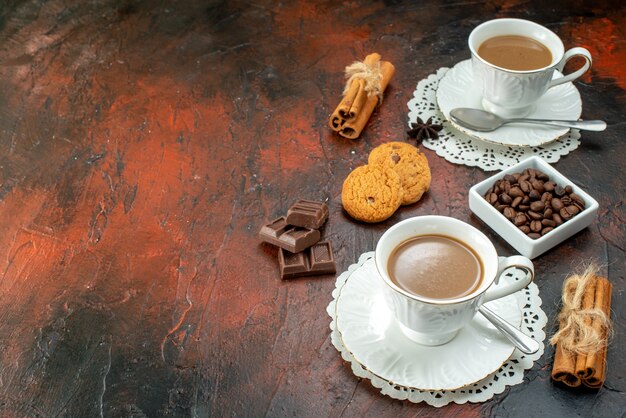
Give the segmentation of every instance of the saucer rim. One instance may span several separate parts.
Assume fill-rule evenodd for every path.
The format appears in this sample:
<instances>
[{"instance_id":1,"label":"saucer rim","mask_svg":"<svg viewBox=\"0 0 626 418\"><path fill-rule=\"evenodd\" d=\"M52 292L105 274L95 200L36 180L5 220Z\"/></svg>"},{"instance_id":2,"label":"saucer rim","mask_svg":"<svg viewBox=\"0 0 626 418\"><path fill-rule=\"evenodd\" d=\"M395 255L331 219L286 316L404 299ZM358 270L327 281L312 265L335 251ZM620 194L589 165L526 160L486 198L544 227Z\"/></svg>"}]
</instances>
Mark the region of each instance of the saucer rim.
<instances>
[{"instance_id":1,"label":"saucer rim","mask_svg":"<svg viewBox=\"0 0 626 418\"><path fill-rule=\"evenodd\" d=\"M352 357L359 366L371 374L395 387L402 387L410 390L439 392L440 391L456 391L470 386L484 379L498 371L512 357L516 350L515 346L511 344L511 351L502 362L497 367L486 374L468 383L457 387L441 388L421 388L414 386L408 386L384 377L373 371L360 360L357 357L351 349L346 345L338 324L339 315L338 314L338 303L341 293L348 281L353 275L358 270L364 266L366 262L374 258L374 253L372 256L366 258L353 270L349 274L345 279L340 288L337 289L337 293L334 299L335 327L333 332L336 332L339 339L343 347ZM519 327L523 322L523 313L520 309L521 316ZM449 342L441 345L443 346L450 343Z\"/></svg>"},{"instance_id":2,"label":"saucer rim","mask_svg":"<svg viewBox=\"0 0 626 418\"><path fill-rule=\"evenodd\" d=\"M529 148L541 147L563 139L569 134L572 128L566 128L555 130L555 137L536 144L523 144L500 141L493 140L481 135L481 132L462 127L454 122L446 115L441 106L439 93L441 84L446 78L451 76L450 72L464 63L469 62L471 65L471 58L458 62L448 69L438 82L437 89L435 93L436 105L439 111L444 118L444 122L448 122L451 127L472 138L477 139L490 144L512 147ZM577 113L577 121L582 113L582 98L578 89L572 82L563 84L565 85L570 84L577 96L577 102L578 106ZM555 69L555 74L563 74Z\"/></svg>"}]
</instances>

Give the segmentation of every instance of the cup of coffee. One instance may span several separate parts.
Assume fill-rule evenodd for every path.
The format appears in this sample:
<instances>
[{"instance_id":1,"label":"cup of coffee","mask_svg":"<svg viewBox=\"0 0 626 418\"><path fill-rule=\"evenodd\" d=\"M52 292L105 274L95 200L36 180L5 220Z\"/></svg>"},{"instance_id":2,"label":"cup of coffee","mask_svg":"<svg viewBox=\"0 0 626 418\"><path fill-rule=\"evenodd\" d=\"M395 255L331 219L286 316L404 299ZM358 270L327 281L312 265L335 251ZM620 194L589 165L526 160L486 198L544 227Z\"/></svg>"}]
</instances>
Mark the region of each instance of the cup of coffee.
<instances>
[{"instance_id":1,"label":"cup of coffee","mask_svg":"<svg viewBox=\"0 0 626 418\"><path fill-rule=\"evenodd\" d=\"M532 111L533 105L548 89L579 78L590 68L592 61L589 51L581 47L572 48L566 51L560 38L550 30L536 23L527 20L506 18L487 21L476 27L470 34L468 42L471 53L473 75L477 83L482 84L482 104L485 109L504 117L523 117ZM582 67L570 74L552 79L556 70L562 72L566 62L575 57L582 57L585 61Z\"/></svg>"},{"instance_id":2,"label":"cup of coffee","mask_svg":"<svg viewBox=\"0 0 626 418\"><path fill-rule=\"evenodd\" d=\"M378 241L375 252L376 267L384 283L385 298L405 335L414 341L426 345L440 345L452 340L459 330L471 321L481 304L513 293L526 287L534 278L533 263L523 256L499 257L493 245L485 235L471 225L450 217L429 215L410 218L400 222L388 229ZM497 283L501 273L512 266L526 271L525 279L510 283Z\"/></svg>"}]
</instances>

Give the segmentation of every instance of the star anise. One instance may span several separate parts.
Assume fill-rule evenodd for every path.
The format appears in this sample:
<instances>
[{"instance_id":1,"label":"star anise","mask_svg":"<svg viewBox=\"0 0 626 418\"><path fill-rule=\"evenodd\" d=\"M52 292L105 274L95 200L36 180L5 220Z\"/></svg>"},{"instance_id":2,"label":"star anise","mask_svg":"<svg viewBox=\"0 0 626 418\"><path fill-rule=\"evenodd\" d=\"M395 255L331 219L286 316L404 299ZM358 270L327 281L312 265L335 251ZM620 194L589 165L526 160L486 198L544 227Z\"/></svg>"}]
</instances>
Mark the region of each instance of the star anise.
<instances>
[{"instance_id":1,"label":"star anise","mask_svg":"<svg viewBox=\"0 0 626 418\"><path fill-rule=\"evenodd\" d=\"M433 124L431 116L425 123L421 118L417 117L417 123L411 123L411 128L407 133L410 137L416 139L418 144L422 142L425 138L432 139L438 139L438 132L442 130L443 126L438 124Z\"/></svg>"}]
</instances>

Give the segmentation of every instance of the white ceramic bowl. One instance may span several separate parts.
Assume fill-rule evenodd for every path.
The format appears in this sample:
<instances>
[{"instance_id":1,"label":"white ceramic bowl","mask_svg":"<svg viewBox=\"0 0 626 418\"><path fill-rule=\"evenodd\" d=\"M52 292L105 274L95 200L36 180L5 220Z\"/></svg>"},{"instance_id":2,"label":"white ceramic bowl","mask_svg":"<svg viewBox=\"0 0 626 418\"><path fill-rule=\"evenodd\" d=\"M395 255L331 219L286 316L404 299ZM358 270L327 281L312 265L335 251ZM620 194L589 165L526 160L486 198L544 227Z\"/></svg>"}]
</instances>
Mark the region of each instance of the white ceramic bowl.
<instances>
[{"instance_id":1,"label":"white ceramic bowl","mask_svg":"<svg viewBox=\"0 0 626 418\"><path fill-rule=\"evenodd\" d=\"M469 204L471 211L496 232L521 254L531 259L538 256L590 225L596 216L598 208L598 202L539 157L533 156L477 184L470 189L469 196ZM538 239L532 239L527 236L502 214L484 199L485 192L498 180L503 178L507 174L521 172L528 167L539 170L548 175L550 179L563 187L571 185L575 193L582 197L585 203L585 209L574 217Z\"/></svg>"}]
</instances>

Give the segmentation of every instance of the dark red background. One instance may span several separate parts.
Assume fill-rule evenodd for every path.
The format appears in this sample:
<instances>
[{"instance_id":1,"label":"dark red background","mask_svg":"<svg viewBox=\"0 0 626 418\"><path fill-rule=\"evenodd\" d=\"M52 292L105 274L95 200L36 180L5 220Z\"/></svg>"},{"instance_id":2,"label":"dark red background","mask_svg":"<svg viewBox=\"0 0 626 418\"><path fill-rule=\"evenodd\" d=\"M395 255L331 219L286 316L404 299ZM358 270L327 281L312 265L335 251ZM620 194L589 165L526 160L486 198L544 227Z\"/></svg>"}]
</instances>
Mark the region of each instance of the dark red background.
<instances>
[{"instance_id":1,"label":"dark red background","mask_svg":"<svg viewBox=\"0 0 626 418\"><path fill-rule=\"evenodd\" d=\"M620 416L626 408L624 277L624 193L626 73L625 10L620 1L355 2L257 1L37 1L7 0L0 7L0 416L340 416L487 416ZM284 213L299 198L327 200L331 213L323 235L333 243L340 272L356 261L361 253L372 250L385 229L402 219L421 214L449 215L467 221L489 234L503 256L515 251L470 213L467 202L468 187L489 175L479 169L452 165L426 149L433 175L431 190L419 203L400 209L390 220L373 226L354 222L341 211L341 184L351 169L366 162L368 151L385 141L406 139L407 105L418 80L468 57L466 39L473 26L494 17L520 17L543 23L563 37L567 46L586 46L594 55L594 69L577 84L583 100L583 118L604 118L610 125L604 133L583 133L581 146L554 166L600 201L599 217L592 226L535 260L538 284L552 335L563 279L583 261L596 260L614 284L613 310L616 332L609 350L606 385L597 392L577 392L553 385L549 377L554 353L550 347L520 384L482 404L450 405L442 409L393 400L353 375L330 342L329 318L325 311L335 284L333 275L281 282L274 247L258 244L257 231L263 223ZM344 66L377 50L398 69L384 100L358 141L345 140L330 133L326 119L340 99Z\"/></svg>"}]
</instances>

